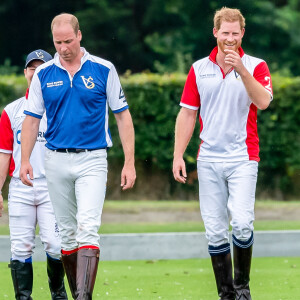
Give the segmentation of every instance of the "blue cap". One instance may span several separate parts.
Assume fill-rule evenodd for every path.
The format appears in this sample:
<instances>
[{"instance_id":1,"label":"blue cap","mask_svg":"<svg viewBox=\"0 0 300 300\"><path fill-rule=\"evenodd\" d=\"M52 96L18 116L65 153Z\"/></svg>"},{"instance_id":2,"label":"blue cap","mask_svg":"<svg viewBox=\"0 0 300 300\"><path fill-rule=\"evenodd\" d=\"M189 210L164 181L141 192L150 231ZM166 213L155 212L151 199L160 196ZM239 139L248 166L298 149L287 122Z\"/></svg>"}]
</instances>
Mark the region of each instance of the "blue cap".
<instances>
[{"instance_id":1,"label":"blue cap","mask_svg":"<svg viewBox=\"0 0 300 300\"><path fill-rule=\"evenodd\" d=\"M25 68L26 69L29 63L34 60L39 60L45 62L46 62L52 59L52 56L47 52L43 50L39 49L40 50L31 51L33 52L29 53L26 59Z\"/></svg>"}]
</instances>

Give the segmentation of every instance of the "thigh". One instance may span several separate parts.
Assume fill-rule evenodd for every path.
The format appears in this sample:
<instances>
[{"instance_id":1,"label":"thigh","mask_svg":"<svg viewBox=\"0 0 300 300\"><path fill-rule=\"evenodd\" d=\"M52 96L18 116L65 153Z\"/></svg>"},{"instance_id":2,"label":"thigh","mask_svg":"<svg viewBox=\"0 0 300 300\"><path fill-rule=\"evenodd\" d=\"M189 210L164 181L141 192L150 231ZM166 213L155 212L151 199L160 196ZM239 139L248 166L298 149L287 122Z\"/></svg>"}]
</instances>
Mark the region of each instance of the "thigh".
<instances>
[{"instance_id":1,"label":"thigh","mask_svg":"<svg viewBox=\"0 0 300 300\"><path fill-rule=\"evenodd\" d=\"M59 259L60 257L61 247L60 236L58 227L53 210L52 204L50 200L46 182L41 183L36 191L37 195L37 220L40 229L39 234L45 250L50 256Z\"/></svg>"},{"instance_id":2,"label":"thigh","mask_svg":"<svg viewBox=\"0 0 300 300\"><path fill-rule=\"evenodd\" d=\"M247 161L233 164L232 169L228 178L229 198L228 202L228 206L232 218L231 223L233 230L233 234L237 236L241 240L249 238L253 230L254 212L255 196L257 177L258 167L258 163L255 161Z\"/></svg>"},{"instance_id":3,"label":"thigh","mask_svg":"<svg viewBox=\"0 0 300 300\"><path fill-rule=\"evenodd\" d=\"M34 192L33 188L23 185L19 179L12 178L9 188L9 199L8 203L9 219L9 223L11 242L11 247L12 257L23 257L26 259L32 255L35 244L36 215L36 207L34 203Z\"/></svg>"},{"instance_id":4,"label":"thigh","mask_svg":"<svg viewBox=\"0 0 300 300\"><path fill-rule=\"evenodd\" d=\"M78 210L77 215L78 229L77 240L80 246L91 244L99 247L99 237L98 232L101 222L101 217L104 201L106 191L107 175L107 156L105 150L97 150L83 154L78 165L81 171L78 170L79 175L75 183L75 191L77 202L77 206Z\"/></svg>"},{"instance_id":5,"label":"thigh","mask_svg":"<svg viewBox=\"0 0 300 300\"><path fill-rule=\"evenodd\" d=\"M228 195L227 183L223 175L222 163L215 163L198 161L199 196L200 200L200 208L202 217L205 225L207 237L210 245L217 246L228 242L228 231L229 223L227 207Z\"/></svg>"},{"instance_id":6,"label":"thigh","mask_svg":"<svg viewBox=\"0 0 300 300\"><path fill-rule=\"evenodd\" d=\"M77 223L76 220L77 207L75 193L75 187L74 183L75 179L72 174L73 163L72 162L72 156L67 153L58 153L50 150L46 150L45 157L45 167L48 190L58 226L60 232L62 248L65 250L71 250L77 247L76 238Z\"/></svg>"}]
</instances>

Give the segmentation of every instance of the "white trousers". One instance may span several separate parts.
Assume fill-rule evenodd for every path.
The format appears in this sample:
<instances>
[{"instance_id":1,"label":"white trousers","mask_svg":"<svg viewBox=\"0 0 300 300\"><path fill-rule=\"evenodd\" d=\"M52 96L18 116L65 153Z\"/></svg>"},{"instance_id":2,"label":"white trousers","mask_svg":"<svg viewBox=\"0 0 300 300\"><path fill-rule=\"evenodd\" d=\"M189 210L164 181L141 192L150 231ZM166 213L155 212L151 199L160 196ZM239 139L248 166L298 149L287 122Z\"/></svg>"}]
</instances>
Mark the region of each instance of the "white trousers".
<instances>
[{"instance_id":1,"label":"white trousers","mask_svg":"<svg viewBox=\"0 0 300 300\"><path fill-rule=\"evenodd\" d=\"M53 151L47 149L45 155L45 169L49 192L60 231L62 248L63 250L68 251L84 246L92 245L99 247L99 237L98 232L101 222L101 218L106 189L107 175L107 154L105 149L76 153L62 153Z\"/></svg>"},{"instance_id":2,"label":"white trousers","mask_svg":"<svg viewBox=\"0 0 300 300\"><path fill-rule=\"evenodd\" d=\"M255 194L257 178L258 164L256 161L250 161L234 162L230 163L224 162L219 163L198 161L197 165L199 184L199 188L200 208L206 231L206 236L208 240L208 244L212 246L216 247L229 242L229 220L231 219L232 232L237 239L241 241L247 241L251 236L253 230Z\"/></svg>"},{"instance_id":3,"label":"white trousers","mask_svg":"<svg viewBox=\"0 0 300 300\"><path fill-rule=\"evenodd\" d=\"M23 184L20 179L12 178L9 187L8 207L9 213L9 223L11 243L11 247L12 259L16 259L22 261L32 256L35 245L35 237L36 225L38 224L40 229L39 234L45 250L51 257L59 259L61 250L59 233L48 192L46 179L45 178L33 180L33 187L30 187Z\"/></svg>"}]
</instances>

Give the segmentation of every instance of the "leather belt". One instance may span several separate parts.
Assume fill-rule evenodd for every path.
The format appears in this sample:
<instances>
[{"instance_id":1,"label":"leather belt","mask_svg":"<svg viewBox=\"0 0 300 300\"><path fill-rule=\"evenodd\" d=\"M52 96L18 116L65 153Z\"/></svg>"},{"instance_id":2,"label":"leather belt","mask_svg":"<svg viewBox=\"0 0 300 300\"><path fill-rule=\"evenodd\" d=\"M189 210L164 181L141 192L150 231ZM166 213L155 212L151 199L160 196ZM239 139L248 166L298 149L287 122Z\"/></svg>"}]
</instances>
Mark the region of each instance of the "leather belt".
<instances>
[{"instance_id":1,"label":"leather belt","mask_svg":"<svg viewBox=\"0 0 300 300\"><path fill-rule=\"evenodd\" d=\"M92 151L97 149L90 150L86 149L84 149L68 148L66 149L59 149L53 150L57 152L68 153L78 153Z\"/></svg>"}]
</instances>

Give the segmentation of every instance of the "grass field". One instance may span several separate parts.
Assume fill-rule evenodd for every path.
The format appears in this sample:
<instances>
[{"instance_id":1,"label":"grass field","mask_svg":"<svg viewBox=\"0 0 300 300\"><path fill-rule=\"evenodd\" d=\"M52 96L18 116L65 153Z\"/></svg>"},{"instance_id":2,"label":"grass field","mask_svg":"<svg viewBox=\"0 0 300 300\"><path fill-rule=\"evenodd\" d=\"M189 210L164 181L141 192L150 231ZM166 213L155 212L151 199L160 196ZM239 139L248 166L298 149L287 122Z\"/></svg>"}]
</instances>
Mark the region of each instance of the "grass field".
<instances>
[{"instance_id":1,"label":"grass field","mask_svg":"<svg viewBox=\"0 0 300 300\"><path fill-rule=\"evenodd\" d=\"M198 300L218 300L210 259L190 259L188 260L170 260L148 261L138 261L100 262L97 280L95 286L93 299L133 300L138 299L148 300L152 299L179 300L189 299ZM252 296L254 300L295 300L300 299L300 258L253 258L251 274L251 284ZM45 300L50 299L47 282L46 273L46 264L43 262L34 262L34 281L33 300ZM7 263L0 263L0 299L14 299L13 292L13 288Z\"/></svg>"},{"instance_id":2,"label":"grass field","mask_svg":"<svg viewBox=\"0 0 300 300\"><path fill-rule=\"evenodd\" d=\"M105 234L116 233L144 233L167 232L204 232L204 227L203 222L188 221L182 222L168 222L138 223L134 222L124 223L115 221L115 223L102 223L99 233ZM105 201L103 213L123 213L138 214L145 211L160 212L166 211L171 213L181 211L189 212L190 211L199 211L199 203L196 201ZM256 230L300 230L300 219L298 220L256 220L254 224ZM288 208L292 210L294 209L300 211L300 201L256 201L256 209L267 210L279 210ZM0 235L9 235L9 229L7 224L0 225ZM4 203L4 209L7 213L7 200Z\"/></svg>"},{"instance_id":3,"label":"grass field","mask_svg":"<svg viewBox=\"0 0 300 300\"><path fill-rule=\"evenodd\" d=\"M154 224L144 223L124 224L120 223L108 224L102 224L99 232L100 234L121 233L145 233L168 232L204 232L204 226L202 222L186 222L184 223L158 223ZM300 221L255 221L255 231L266 230L300 230ZM9 230L8 225L0 226L0 235L9 235Z\"/></svg>"}]
</instances>

